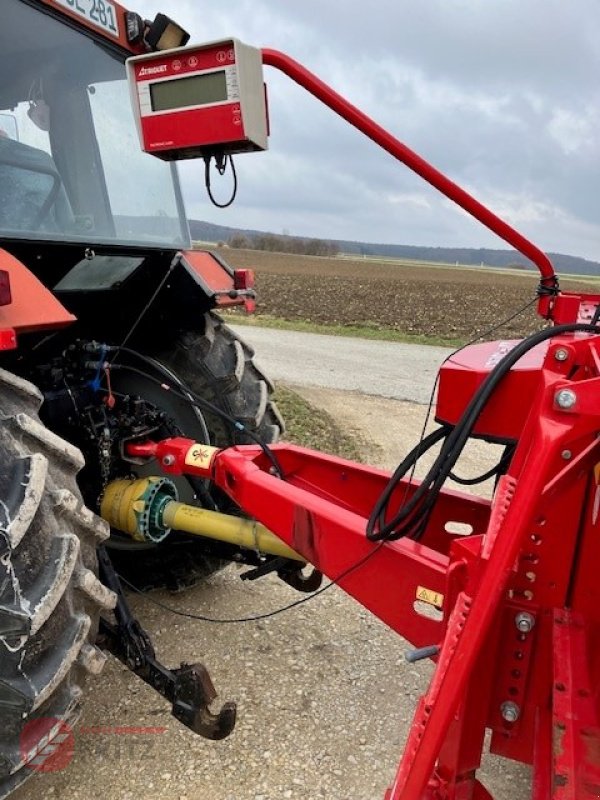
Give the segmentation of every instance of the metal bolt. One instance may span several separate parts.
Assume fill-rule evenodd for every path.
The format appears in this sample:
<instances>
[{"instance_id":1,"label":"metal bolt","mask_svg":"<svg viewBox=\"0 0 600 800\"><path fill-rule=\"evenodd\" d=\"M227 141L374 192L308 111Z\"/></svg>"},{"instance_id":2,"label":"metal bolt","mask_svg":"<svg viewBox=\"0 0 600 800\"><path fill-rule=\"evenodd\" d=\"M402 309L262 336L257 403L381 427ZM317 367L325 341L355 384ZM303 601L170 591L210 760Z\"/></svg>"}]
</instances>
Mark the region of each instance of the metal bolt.
<instances>
[{"instance_id":1,"label":"metal bolt","mask_svg":"<svg viewBox=\"0 0 600 800\"><path fill-rule=\"evenodd\" d=\"M530 633L535 625L535 617L531 613L527 612L520 612L516 614L515 621L516 626L518 630L522 633Z\"/></svg>"},{"instance_id":2,"label":"metal bolt","mask_svg":"<svg viewBox=\"0 0 600 800\"><path fill-rule=\"evenodd\" d=\"M569 389L565 389L558 392L555 397L556 404L563 409L570 409L574 406L577 401L577 396L575 392Z\"/></svg>"},{"instance_id":3,"label":"metal bolt","mask_svg":"<svg viewBox=\"0 0 600 800\"><path fill-rule=\"evenodd\" d=\"M570 460L572 456L572 452L567 449L562 451L561 456L564 460Z\"/></svg>"},{"instance_id":4,"label":"metal bolt","mask_svg":"<svg viewBox=\"0 0 600 800\"><path fill-rule=\"evenodd\" d=\"M165 455L162 460L162 464L165 466L169 467L174 465L176 460L174 456L172 455Z\"/></svg>"},{"instance_id":5,"label":"metal bolt","mask_svg":"<svg viewBox=\"0 0 600 800\"><path fill-rule=\"evenodd\" d=\"M563 362L567 360L569 355L567 350L563 349L564 348L560 348L555 351L554 356L555 360L559 362Z\"/></svg>"},{"instance_id":6,"label":"metal bolt","mask_svg":"<svg viewBox=\"0 0 600 800\"><path fill-rule=\"evenodd\" d=\"M521 711L519 706L512 701L506 701L501 704L500 710L502 718L507 722L511 723L515 723L519 719Z\"/></svg>"}]
</instances>

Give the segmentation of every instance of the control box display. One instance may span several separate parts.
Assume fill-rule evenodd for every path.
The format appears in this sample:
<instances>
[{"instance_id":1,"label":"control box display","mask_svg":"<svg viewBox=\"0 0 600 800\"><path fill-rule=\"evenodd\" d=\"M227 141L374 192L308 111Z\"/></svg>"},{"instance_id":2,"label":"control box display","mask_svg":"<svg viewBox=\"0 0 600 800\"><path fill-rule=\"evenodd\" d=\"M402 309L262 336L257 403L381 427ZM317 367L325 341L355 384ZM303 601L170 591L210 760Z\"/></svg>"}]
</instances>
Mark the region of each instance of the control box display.
<instances>
[{"instance_id":1,"label":"control box display","mask_svg":"<svg viewBox=\"0 0 600 800\"><path fill-rule=\"evenodd\" d=\"M263 76L261 51L233 39L133 57L126 62L133 107L142 149L165 160L176 160L202 157L220 152L225 155L266 150L268 146L268 124L266 94Z\"/></svg>"}]
</instances>

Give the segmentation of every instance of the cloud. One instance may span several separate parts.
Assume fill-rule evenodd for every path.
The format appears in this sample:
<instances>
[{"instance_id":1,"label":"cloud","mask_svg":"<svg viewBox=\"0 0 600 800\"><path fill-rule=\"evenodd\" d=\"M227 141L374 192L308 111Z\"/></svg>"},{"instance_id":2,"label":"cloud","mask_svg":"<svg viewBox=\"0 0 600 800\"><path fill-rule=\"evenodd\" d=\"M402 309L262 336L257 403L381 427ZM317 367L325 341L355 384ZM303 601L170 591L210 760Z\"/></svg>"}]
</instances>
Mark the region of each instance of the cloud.
<instances>
[{"instance_id":1,"label":"cloud","mask_svg":"<svg viewBox=\"0 0 600 800\"><path fill-rule=\"evenodd\" d=\"M560 0L427 0L417 3L406 0L270 2L263 0L232 0L227 4L186 0L155 2L146 1L136 4L148 15L162 10L188 27L195 42L235 35L256 46L267 46L289 52L457 182L464 183L544 248L600 259L600 143L598 135L600 108L600 9L595 0L566 3ZM498 239L451 207L431 189L281 75L268 68L272 134L269 154L240 156L237 161L241 187L237 205L224 213L212 208L205 197L200 164L182 164L186 196L193 216L239 227L252 227L308 235L430 245L502 246Z\"/></svg>"}]
</instances>

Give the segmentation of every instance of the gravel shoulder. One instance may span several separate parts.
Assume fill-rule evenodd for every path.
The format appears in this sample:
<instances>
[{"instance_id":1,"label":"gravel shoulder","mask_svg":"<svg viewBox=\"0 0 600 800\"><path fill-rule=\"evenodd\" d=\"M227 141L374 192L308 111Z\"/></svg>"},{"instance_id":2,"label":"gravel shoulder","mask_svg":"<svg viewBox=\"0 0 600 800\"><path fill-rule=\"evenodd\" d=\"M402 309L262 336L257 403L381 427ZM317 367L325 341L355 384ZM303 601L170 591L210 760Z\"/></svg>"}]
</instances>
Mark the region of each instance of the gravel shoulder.
<instances>
[{"instance_id":1,"label":"gravel shoulder","mask_svg":"<svg viewBox=\"0 0 600 800\"><path fill-rule=\"evenodd\" d=\"M312 387L318 387L427 404L440 365L451 352L450 348L382 341L246 326L232 326L236 333L251 345L258 353L258 361L272 380Z\"/></svg>"},{"instance_id":2,"label":"gravel shoulder","mask_svg":"<svg viewBox=\"0 0 600 800\"><path fill-rule=\"evenodd\" d=\"M208 665L221 698L239 701L239 723L231 738L216 744L194 736L175 722L162 699L112 659L90 693L77 734L74 760L66 771L35 777L14 795L14 800L46 798L116 800L270 800L379 800L392 780L417 697L425 689L430 672L429 664L409 665L404 661L405 642L336 588L293 610L267 621L241 625L211 625L175 617L151 604L154 598L186 611L226 618L268 611L297 599L298 595L274 578L250 583L239 582L239 569L232 566L203 585L176 597L161 591L131 602L152 635L159 655L172 666L183 660L202 660ZM295 387L306 398L373 443L367 458L392 468L419 437L425 411L424 406L333 390ZM499 800L521 800L528 796L527 770L489 758L485 771L488 786ZM472 475L487 463L490 455L479 450L470 455L464 469ZM121 727L165 729L160 733L118 734Z\"/></svg>"}]
</instances>

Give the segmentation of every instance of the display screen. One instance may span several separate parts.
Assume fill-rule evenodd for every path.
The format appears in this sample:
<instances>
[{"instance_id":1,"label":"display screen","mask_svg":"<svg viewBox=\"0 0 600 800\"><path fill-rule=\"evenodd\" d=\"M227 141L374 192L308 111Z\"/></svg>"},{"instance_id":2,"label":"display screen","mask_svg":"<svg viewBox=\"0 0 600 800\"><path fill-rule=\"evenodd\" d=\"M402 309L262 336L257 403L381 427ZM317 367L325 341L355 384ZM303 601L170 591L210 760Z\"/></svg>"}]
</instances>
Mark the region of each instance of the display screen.
<instances>
[{"instance_id":1,"label":"display screen","mask_svg":"<svg viewBox=\"0 0 600 800\"><path fill-rule=\"evenodd\" d=\"M153 111L163 111L194 106L198 106L227 101L228 97L226 75L225 70L201 75L197 75L159 82L150 84L151 103Z\"/></svg>"}]
</instances>

